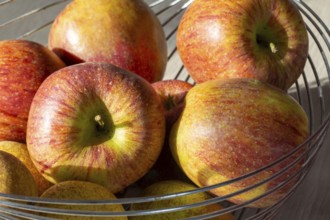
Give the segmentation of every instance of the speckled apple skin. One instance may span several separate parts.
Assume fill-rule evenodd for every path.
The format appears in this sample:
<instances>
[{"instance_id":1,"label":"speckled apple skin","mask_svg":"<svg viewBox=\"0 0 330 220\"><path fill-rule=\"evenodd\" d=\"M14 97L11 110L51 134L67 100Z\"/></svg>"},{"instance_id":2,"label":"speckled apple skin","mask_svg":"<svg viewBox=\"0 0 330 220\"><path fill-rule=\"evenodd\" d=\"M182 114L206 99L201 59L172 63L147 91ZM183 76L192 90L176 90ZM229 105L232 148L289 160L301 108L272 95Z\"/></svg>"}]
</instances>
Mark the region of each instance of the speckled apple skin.
<instances>
[{"instance_id":1,"label":"speckled apple skin","mask_svg":"<svg viewBox=\"0 0 330 220\"><path fill-rule=\"evenodd\" d=\"M167 46L164 32L158 19L154 13L143 0L95 0L91 1L79 0L71 3L57 16L51 28L49 35L49 47L61 57L67 64L73 64L86 61L91 62L108 62L117 66L135 73L152 82L160 80L163 76L166 67L167 59Z\"/></svg>"},{"instance_id":2,"label":"speckled apple skin","mask_svg":"<svg viewBox=\"0 0 330 220\"><path fill-rule=\"evenodd\" d=\"M192 181L200 186L207 186L233 179L253 171L271 163L285 155L305 141L309 134L308 119L302 107L292 98L277 88L253 79L218 79L198 84L191 89L186 96L184 110L181 116L172 129L170 143L172 152L178 164ZM283 162L250 178L219 188L212 190L215 195L223 196L259 182L279 171L303 153L303 148ZM301 161L278 178L264 184L248 192L229 198L229 201L240 204L261 195L281 182L301 168ZM249 205L249 206L263 208L274 204L286 194L297 178L285 187L268 196Z\"/></svg>"},{"instance_id":3,"label":"speckled apple skin","mask_svg":"<svg viewBox=\"0 0 330 220\"><path fill-rule=\"evenodd\" d=\"M66 66L63 61L47 48L35 42L24 40L5 40L0 42L0 140L16 141L22 143L26 143L26 127L29 109L33 98L37 90L46 77L55 71Z\"/></svg>"},{"instance_id":4,"label":"speckled apple skin","mask_svg":"<svg viewBox=\"0 0 330 220\"><path fill-rule=\"evenodd\" d=\"M26 167L21 161L11 154L0 150L0 193L7 194L19 195L24 196L37 196L37 189L36 184L32 175Z\"/></svg>"},{"instance_id":5,"label":"speckled apple skin","mask_svg":"<svg viewBox=\"0 0 330 220\"><path fill-rule=\"evenodd\" d=\"M119 192L143 176L155 162L161 150L165 133L165 117L160 99L150 84L143 78L107 63L83 63L67 67L60 70L48 77L40 87L32 103L28 121L27 138L27 146L32 159L38 170L51 182L56 183L66 180L85 180L100 184L108 188L114 193ZM107 137L88 137L94 131L91 123L94 119L95 114L109 114L113 124L112 130Z\"/></svg>"},{"instance_id":6,"label":"speckled apple skin","mask_svg":"<svg viewBox=\"0 0 330 220\"><path fill-rule=\"evenodd\" d=\"M176 207L203 202L207 200L212 199L212 196L206 192L201 192L177 197L176 198L146 203L136 203L131 205L131 210L144 210L163 209L167 208ZM131 220L165 220L184 219L198 216L199 215L207 214L224 209L220 204L216 203L198 207L186 209L180 211L160 214L139 216L130 217ZM146 187L143 192L143 196L156 196L165 195L188 191L192 190L196 190L199 188L192 184L181 181L175 180L167 180L163 181L160 181ZM234 216L230 213L211 218L208 219L212 220L235 220Z\"/></svg>"},{"instance_id":7,"label":"speckled apple skin","mask_svg":"<svg viewBox=\"0 0 330 220\"><path fill-rule=\"evenodd\" d=\"M83 200L87 201L96 200L100 201L105 200L115 200L118 198L106 188L98 184L93 183L84 181L65 181L55 185L51 187L42 194L40 198L47 199L77 200ZM81 205L59 204L44 204L41 206L52 208L72 210L79 211L83 211L116 212L124 212L125 210L121 204L99 205ZM95 217L87 216L70 215L65 215L52 214L49 213L40 215L48 217L57 219L59 218L67 220L127 220L127 216L115 217Z\"/></svg>"},{"instance_id":8,"label":"speckled apple skin","mask_svg":"<svg viewBox=\"0 0 330 220\"><path fill-rule=\"evenodd\" d=\"M39 196L47 189L53 185L53 184L46 180L40 173L36 168L32 161L28 151L27 148L26 144L21 143L12 141L0 141L0 151L3 151L8 153L14 156L22 162L28 169L32 175L36 184L37 190Z\"/></svg>"},{"instance_id":9,"label":"speckled apple skin","mask_svg":"<svg viewBox=\"0 0 330 220\"><path fill-rule=\"evenodd\" d=\"M302 72L306 62L308 49L308 37L304 22L296 6L289 0L239 0L235 1L219 0L195 0L190 6L185 13L179 24L177 36L177 46L179 54L184 65L193 79L198 83L217 78L252 78L267 82L278 87L286 90L295 82ZM266 32L267 37L271 39L275 44L277 48L276 54L272 54L258 46L257 41L257 33Z\"/></svg>"}]
</instances>

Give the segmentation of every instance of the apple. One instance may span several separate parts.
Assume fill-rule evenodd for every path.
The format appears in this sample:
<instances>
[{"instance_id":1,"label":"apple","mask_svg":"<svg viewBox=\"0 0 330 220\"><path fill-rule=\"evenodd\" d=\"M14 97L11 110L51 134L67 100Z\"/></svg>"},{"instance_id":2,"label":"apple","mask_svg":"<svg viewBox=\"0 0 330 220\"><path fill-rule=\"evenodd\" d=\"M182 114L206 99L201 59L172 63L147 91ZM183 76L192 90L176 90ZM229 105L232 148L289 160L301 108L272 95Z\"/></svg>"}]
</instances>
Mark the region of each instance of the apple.
<instances>
[{"instance_id":1,"label":"apple","mask_svg":"<svg viewBox=\"0 0 330 220\"><path fill-rule=\"evenodd\" d=\"M133 203L131 206L131 210L145 210L162 209L181 206L186 205L193 204L207 200L212 198L212 196L205 192L198 192L200 193L189 194L191 195L180 196L172 199L160 200L151 202L143 203ZM185 219L187 218L209 213L215 211L221 210L223 207L219 204L215 203L209 205L186 209L180 211L149 215L139 216L130 217L129 219L136 220L146 220L150 219L155 220L181 219ZM165 195L199 189L195 185L181 181L175 180L168 180L166 181L161 181L153 184L147 187L144 191L143 196L156 196ZM210 219L217 220L235 220L232 214L228 213Z\"/></svg>"},{"instance_id":2,"label":"apple","mask_svg":"<svg viewBox=\"0 0 330 220\"><path fill-rule=\"evenodd\" d=\"M203 187L225 182L252 172L269 164L286 155L306 140L309 135L308 119L304 110L294 99L282 90L276 87L258 80L245 78L236 78L234 79L216 79L195 85L187 94L185 100L185 107L180 117L172 128L170 138L170 145L174 158L185 173L196 185ZM251 177L211 190L212 193L218 196L224 196L260 182L277 173L304 153L304 147L287 159ZM241 204L265 193L298 171L301 167L303 160L301 160L292 167L278 177L251 190L227 199L235 204ZM248 205L252 207L261 208L272 206L283 197L297 180L295 177L289 184L273 193Z\"/></svg>"},{"instance_id":3,"label":"apple","mask_svg":"<svg viewBox=\"0 0 330 220\"><path fill-rule=\"evenodd\" d=\"M161 101L159 97L149 82L139 76L108 63L85 62L63 68L50 76L42 83L33 99L28 120L27 133L27 146L32 160L36 167L46 179L53 183L69 180L78 180L94 182L109 188L111 192L117 193L136 181L148 172L157 159L161 151L165 134L165 119Z\"/></svg>"},{"instance_id":4,"label":"apple","mask_svg":"<svg viewBox=\"0 0 330 220\"><path fill-rule=\"evenodd\" d=\"M172 155L168 144L169 134L172 126L178 118L182 111L184 107L184 98L186 94L193 86L193 85L185 81L173 79L163 80L155 82L151 84L157 93L160 97L164 107L166 123L166 133L163 147L161 153L156 162L152 168L152 170L139 181L139 185L143 187L156 182L159 181L171 179L177 179L187 181L189 181L185 175L178 166L174 160Z\"/></svg>"},{"instance_id":5,"label":"apple","mask_svg":"<svg viewBox=\"0 0 330 220\"><path fill-rule=\"evenodd\" d=\"M177 34L177 46L180 57L184 65L192 78L198 83L218 78L252 78L267 82L286 91L297 79L303 71L306 61L308 53L308 37L305 24L298 9L291 0L262 1L248 0L227 1L225 0L195 0L187 9L180 21Z\"/></svg>"},{"instance_id":6,"label":"apple","mask_svg":"<svg viewBox=\"0 0 330 220\"><path fill-rule=\"evenodd\" d=\"M36 184L32 175L23 163L13 155L6 152L0 150L0 193L6 194L10 194L26 196L37 196L37 189Z\"/></svg>"},{"instance_id":7,"label":"apple","mask_svg":"<svg viewBox=\"0 0 330 220\"><path fill-rule=\"evenodd\" d=\"M108 62L121 68L128 70L141 76L150 82L159 81L163 76L166 68L167 58L167 46L164 31L158 19L154 13L143 0L95 0L91 1L81 0L77 0L70 3L56 18L51 27L48 39L49 47L65 61L68 65L83 62Z\"/></svg>"},{"instance_id":8,"label":"apple","mask_svg":"<svg viewBox=\"0 0 330 220\"><path fill-rule=\"evenodd\" d=\"M65 64L54 53L44 46L32 41L24 40L4 40L0 42L0 140L4 140L15 141L25 143L26 139L26 127L28 115L33 96L34 96L41 83L48 75L61 68L65 67Z\"/></svg>"},{"instance_id":9,"label":"apple","mask_svg":"<svg viewBox=\"0 0 330 220\"><path fill-rule=\"evenodd\" d=\"M65 181L54 185L44 192L40 197L41 198L53 199L70 200L74 200L89 201L96 200L100 201L105 200L115 200L118 198L106 188L100 185L94 183L83 181ZM53 208L73 210L87 211L118 212L124 212L125 210L121 204L107 205L86 205L54 204L48 203L50 204L43 204L42 206ZM71 220L76 219L82 220L86 219L90 220L94 219L121 220L127 220L127 216L119 217L97 217L85 216L71 215L49 214L40 214L43 216L54 218L58 218Z\"/></svg>"},{"instance_id":10,"label":"apple","mask_svg":"<svg viewBox=\"0 0 330 220\"><path fill-rule=\"evenodd\" d=\"M8 153L14 156L22 162L28 169L32 175L36 184L38 193L38 195L40 195L53 184L46 180L39 172L34 165L30 157L26 144L12 141L0 141L0 150Z\"/></svg>"},{"instance_id":11,"label":"apple","mask_svg":"<svg viewBox=\"0 0 330 220\"><path fill-rule=\"evenodd\" d=\"M184 106L184 98L186 94L193 86L193 85L185 81L178 80L174 79L171 79L167 80L163 80L152 83L152 85L155 90L160 97L164 106L166 122L167 130L170 130L171 127L177 119L182 111L182 110Z\"/></svg>"}]
</instances>

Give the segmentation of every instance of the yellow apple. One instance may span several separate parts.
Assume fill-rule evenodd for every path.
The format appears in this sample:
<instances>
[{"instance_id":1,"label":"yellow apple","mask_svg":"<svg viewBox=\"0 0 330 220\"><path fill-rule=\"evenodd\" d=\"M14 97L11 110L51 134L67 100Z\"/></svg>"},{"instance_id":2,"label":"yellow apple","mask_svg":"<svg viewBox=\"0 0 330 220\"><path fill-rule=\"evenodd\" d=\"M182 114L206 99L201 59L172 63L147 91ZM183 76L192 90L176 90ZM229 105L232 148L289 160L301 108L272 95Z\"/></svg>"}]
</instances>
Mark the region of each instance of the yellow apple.
<instances>
[{"instance_id":1,"label":"yellow apple","mask_svg":"<svg viewBox=\"0 0 330 220\"><path fill-rule=\"evenodd\" d=\"M0 150L0 193L6 194L10 194L28 196L37 196L37 189L36 184L31 173L21 161L14 156L6 152Z\"/></svg>"},{"instance_id":2,"label":"yellow apple","mask_svg":"<svg viewBox=\"0 0 330 220\"><path fill-rule=\"evenodd\" d=\"M131 205L131 210L148 210L181 206L201 202L212 198L211 195L205 192L201 192L183 196L177 197L173 199L169 199L152 202L144 203L136 203ZM197 208L186 209L181 211L171 212L161 214L138 216L130 217L130 219L135 220L166 220L183 219L209 213L214 211L221 210L223 207L219 204L211 204L211 205L196 207ZM155 183L146 188L143 195L146 196L163 195L181 192L197 189L195 185L181 181L175 180L168 180ZM234 220L233 214L225 214L211 219L216 220Z\"/></svg>"},{"instance_id":3,"label":"yellow apple","mask_svg":"<svg viewBox=\"0 0 330 220\"><path fill-rule=\"evenodd\" d=\"M106 188L98 184L93 183L85 181L65 181L54 185L44 192L40 197L45 198L71 200L112 200L117 197ZM70 210L93 211L106 211L121 212L125 211L121 204L109 205L74 205L52 204L43 205L45 206L53 208L66 209ZM119 217L103 217L81 216L72 216L68 215L66 216L54 214L42 214L49 217L65 219L74 220L72 219L86 220L95 219L99 220L103 219L112 220L110 219L121 220L127 220L127 216Z\"/></svg>"},{"instance_id":4,"label":"yellow apple","mask_svg":"<svg viewBox=\"0 0 330 220\"><path fill-rule=\"evenodd\" d=\"M13 141L0 141L0 150L7 152L7 153L11 154L20 160L28 169L31 173L33 177L37 187L38 195L40 195L53 184L45 179L38 171L34 165L32 161L28 152L26 144L21 143Z\"/></svg>"}]
</instances>

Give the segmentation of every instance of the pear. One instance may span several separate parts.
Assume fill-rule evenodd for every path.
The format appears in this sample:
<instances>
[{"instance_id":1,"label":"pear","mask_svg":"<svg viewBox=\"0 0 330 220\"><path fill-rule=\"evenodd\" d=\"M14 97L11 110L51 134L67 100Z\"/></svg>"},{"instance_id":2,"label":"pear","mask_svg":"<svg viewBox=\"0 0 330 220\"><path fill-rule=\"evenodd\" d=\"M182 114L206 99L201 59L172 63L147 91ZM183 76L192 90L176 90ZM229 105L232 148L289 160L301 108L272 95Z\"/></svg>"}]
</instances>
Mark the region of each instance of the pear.
<instances>
[{"instance_id":1,"label":"pear","mask_svg":"<svg viewBox=\"0 0 330 220\"><path fill-rule=\"evenodd\" d=\"M37 196L37 189L36 184L32 175L25 165L16 157L6 152L0 150L0 193L6 194L10 194L26 196Z\"/></svg>"},{"instance_id":2,"label":"pear","mask_svg":"<svg viewBox=\"0 0 330 220\"><path fill-rule=\"evenodd\" d=\"M54 185L45 191L40 197L43 198L59 199L70 200L113 200L118 198L106 188L98 184L93 183L85 181L71 180L58 183ZM121 204L107 205L82 205L44 204L43 206L54 208L74 210L89 211L100 211L104 212L106 211L121 212L125 211ZM104 217L82 216L68 216L53 214L41 214L48 217L64 219L71 220L77 219L82 220L88 220L96 219L98 220L103 219L112 220L110 219L121 220L127 220L127 216L119 217Z\"/></svg>"},{"instance_id":3,"label":"pear","mask_svg":"<svg viewBox=\"0 0 330 220\"><path fill-rule=\"evenodd\" d=\"M14 141L0 141L0 150L4 151L10 154L11 154L21 161L28 169L31 173L33 177L37 187L38 195L40 195L53 184L44 178L39 172L36 168L31 159L28 151L27 148L26 144Z\"/></svg>"},{"instance_id":4,"label":"pear","mask_svg":"<svg viewBox=\"0 0 330 220\"><path fill-rule=\"evenodd\" d=\"M211 195L205 192L201 192L184 196L176 197L176 198L157 201L144 203L135 203L131 205L131 210L148 210L174 207L197 203L210 199ZM219 204L213 204L204 206L173 212L164 213L160 214L139 216L130 217L129 219L136 220L147 220L151 219L156 220L170 220L183 219L200 215L209 213L214 211L221 210L223 207ZM162 195L176 193L191 190L198 189L195 185L181 181L177 180L164 180L153 184L145 188L143 195L148 196ZM215 220L235 220L232 214L228 213L211 219Z\"/></svg>"}]
</instances>

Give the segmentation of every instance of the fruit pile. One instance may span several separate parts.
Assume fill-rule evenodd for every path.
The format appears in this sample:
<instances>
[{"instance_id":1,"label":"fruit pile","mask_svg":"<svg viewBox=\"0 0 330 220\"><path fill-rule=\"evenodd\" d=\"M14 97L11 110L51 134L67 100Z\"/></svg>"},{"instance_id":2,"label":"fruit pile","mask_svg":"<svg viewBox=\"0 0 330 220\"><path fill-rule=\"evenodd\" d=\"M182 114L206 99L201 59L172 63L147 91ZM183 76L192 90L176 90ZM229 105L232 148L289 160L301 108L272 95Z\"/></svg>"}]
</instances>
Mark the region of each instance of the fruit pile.
<instances>
[{"instance_id":1,"label":"fruit pile","mask_svg":"<svg viewBox=\"0 0 330 220\"><path fill-rule=\"evenodd\" d=\"M250 207L259 208L269 207L281 200L300 177L295 175L304 163L304 148L293 153L291 157L259 172L256 171L284 157L306 141L309 134L308 118L302 107L286 92L302 73L308 55L308 40L306 28L299 11L290 0L264 1L254 1L196 0L191 3L179 23L176 41L179 55L195 84L177 80L163 80L167 62L167 44L164 31L157 17L143 0L75 0L70 3L58 14L50 30L47 47L32 41L11 39L0 41L0 193L46 198L82 200L112 200L120 197L161 195L188 191L220 183L229 183L210 190L167 200L133 204L128 207L117 205L80 206L57 204L38 204L42 206L62 209L114 211L119 212L177 207L207 200L214 197L224 197L232 204L245 204ZM158 213L148 216L122 217L114 219L180 219L222 210L220 203L181 211ZM234 219L233 215L228 212L213 219ZM58 214L48 214L40 212L40 216L60 218ZM266 196L262 196L280 184L284 186ZM248 178L231 181L252 172L257 172ZM79 216L67 216L66 219L83 219ZM245 187L254 186L247 191L240 193ZM138 189L130 194L130 189ZM294 166L288 166L295 160Z\"/></svg>"}]
</instances>

